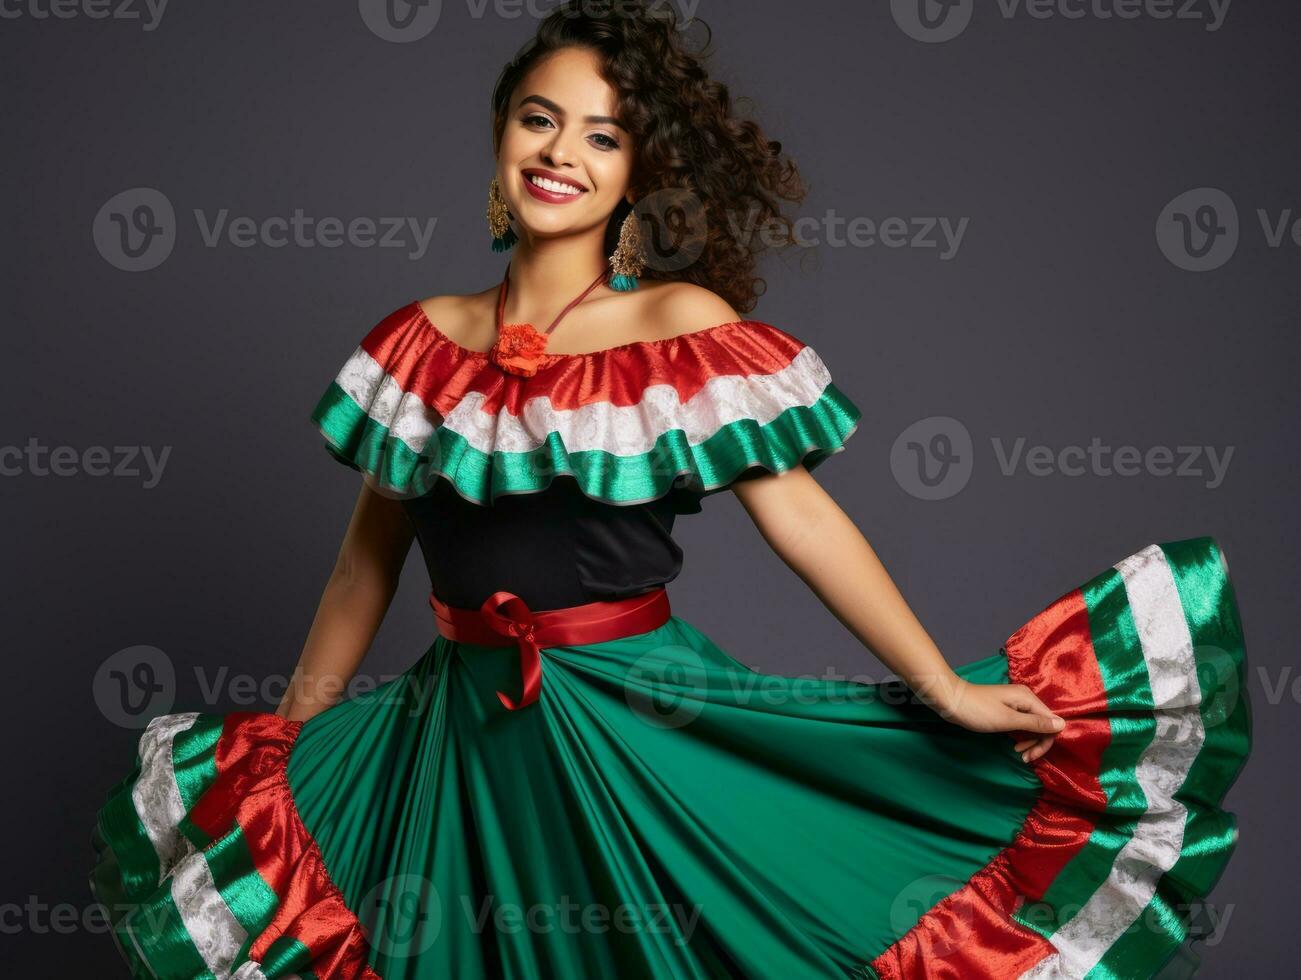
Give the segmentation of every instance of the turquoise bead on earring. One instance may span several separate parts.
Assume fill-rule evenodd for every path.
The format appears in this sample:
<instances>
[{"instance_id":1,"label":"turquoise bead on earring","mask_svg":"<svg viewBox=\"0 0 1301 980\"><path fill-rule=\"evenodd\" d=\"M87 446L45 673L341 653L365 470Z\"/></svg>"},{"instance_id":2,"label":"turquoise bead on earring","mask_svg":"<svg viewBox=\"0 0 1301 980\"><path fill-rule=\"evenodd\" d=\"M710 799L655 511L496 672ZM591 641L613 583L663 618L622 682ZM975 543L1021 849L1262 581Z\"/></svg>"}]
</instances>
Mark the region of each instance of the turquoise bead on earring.
<instances>
[{"instance_id":1,"label":"turquoise bead on earring","mask_svg":"<svg viewBox=\"0 0 1301 980\"><path fill-rule=\"evenodd\" d=\"M624 292L629 292L638 288L638 277L629 275L616 275L611 278L609 285L613 290Z\"/></svg>"},{"instance_id":2,"label":"turquoise bead on earring","mask_svg":"<svg viewBox=\"0 0 1301 980\"><path fill-rule=\"evenodd\" d=\"M518 241L518 237L512 228L508 227L504 236L493 236L491 244L492 250L499 253L507 251L515 245Z\"/></svg>"}]
</instances>

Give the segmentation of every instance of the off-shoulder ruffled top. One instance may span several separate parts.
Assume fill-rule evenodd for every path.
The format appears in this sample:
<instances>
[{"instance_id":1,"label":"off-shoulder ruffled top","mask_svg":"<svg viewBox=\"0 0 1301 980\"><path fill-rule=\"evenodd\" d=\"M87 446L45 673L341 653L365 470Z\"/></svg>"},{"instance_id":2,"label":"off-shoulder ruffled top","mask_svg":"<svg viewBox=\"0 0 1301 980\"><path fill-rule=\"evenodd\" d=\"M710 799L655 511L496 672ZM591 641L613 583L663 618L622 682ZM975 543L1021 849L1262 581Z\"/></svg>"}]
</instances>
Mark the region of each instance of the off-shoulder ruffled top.
<instances>
[{"instance_id":1,"label":"off-shoulder ruffled top","mask_svg":"<svg viewBox=\"0 0 1301 980\"><path fill-rule=\"evenodd\" d=\"M322 396L311 416L332 456L357 471L379 492L400 499L415 523L435 593L448 604L475 607L497 589L511 589L536 610L638 594L671 580L680 569L681 555L671 537L674 516L701 511L701 499L761 472L782 472L801 462L810 470L841 450L862 416L856 405L836 386L817 352L789 333L759 320L741 320L659 340L633 342L589 354L544 354L533 376L508 373L483 352L463 347L444 334L414 301L388 315L369 331Z\"/></svg>"}]
</instances>

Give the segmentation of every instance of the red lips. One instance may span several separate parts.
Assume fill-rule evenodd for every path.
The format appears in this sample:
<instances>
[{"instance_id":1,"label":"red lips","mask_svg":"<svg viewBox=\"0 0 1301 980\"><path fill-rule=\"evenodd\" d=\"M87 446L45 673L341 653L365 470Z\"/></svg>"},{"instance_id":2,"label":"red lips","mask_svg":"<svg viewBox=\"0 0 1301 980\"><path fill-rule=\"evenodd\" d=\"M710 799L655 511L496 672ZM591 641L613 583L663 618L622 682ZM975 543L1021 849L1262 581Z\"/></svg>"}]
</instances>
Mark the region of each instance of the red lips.
<instances>
[{"instance_id":1,"label":"red lips","mask_svg":"<svg viewBox=\"0 0 1301 980\"><path fill-rule=\"evenodd\" d=\"M561 204L572 202L582 196L587 190L574 181L548 170L537 168L531 168L521 172L525 175L524 185L526 189L533 197L546 203ZM575 188L576 193L567 193L551 191L537 185L529 177L537 176L549 179Z\"/></svg>"}]
</instances>

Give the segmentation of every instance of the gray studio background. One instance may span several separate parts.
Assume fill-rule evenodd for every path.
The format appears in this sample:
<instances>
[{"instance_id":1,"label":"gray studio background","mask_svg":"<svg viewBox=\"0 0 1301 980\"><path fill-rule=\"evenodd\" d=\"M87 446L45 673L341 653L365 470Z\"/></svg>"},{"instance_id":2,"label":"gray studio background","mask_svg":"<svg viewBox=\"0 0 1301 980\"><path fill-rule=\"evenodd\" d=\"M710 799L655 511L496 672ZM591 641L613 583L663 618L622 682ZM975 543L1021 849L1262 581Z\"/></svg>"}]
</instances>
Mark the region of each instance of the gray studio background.
<instances>
[{"instance_id":1,"label":"gray studio background","mask_svg":"<svg viewBox=\"0 0 1301 980\"><path fill-rule=\"evenodd\" d=\"M824 463L818 477L862 528L941 647L957 663L985 656L1052 599L1148 544L1213 534L1228 555L1245 623L1255 724L1255 753L1226 803L1241 819L1241 845L1210 900L1223 926L1204 954L1207 978L1290 974L1297 867L1294 741L1301 709L1296 681L1298 269L1297 9L1270 2L1136 2L962 3L933 31L905 3L712 1L696 9L716 30L715 70L800 165L812 192L796 210L814 247L763 264L770 290L750 316L785 328L816 348L865 417L844 453ZM0 695L4 750L0 933L8 973L26 977L118 976L118 957L89 910L90 826L107 790L128 771L140 723L114 705L107 668L152 647L172 671L149 711L272 708L248 687L293 668L358 491L358 477L327 457L307 416L343 361L379 318L416 297L483 289L499 279L505 258L491 252L483 213L491 170L487 102L498 69L536 26L528 5L444 1L437 24L418 40L393 35L375 3L178 3L164 7L73 2L54 18L44 0L21 0L0 16L4 109L4 464L0 487L7 645ZM675 609L743 661L768 672L884 677L884 671L765 545L730 493L677 524L687 564L669 590ZM404 230L398 246L206 242L205 222L294 216L436 222L426 245ZM424 570L416 550L364 674L391 676L422 654L434 635ZM141 272L104 237L106 215L131 212L143 188L175 209L166 259ZM1072 476L1052 463L1002 468L999 449L1089 447L1092 441L1174 459L1121 476L1110 456ZM930 472L950 474L938 495L923 491L907 442L937 450ZM1179 213L1195 224L1192 250L1167 233Z\"/></svg>"}]
</instances>

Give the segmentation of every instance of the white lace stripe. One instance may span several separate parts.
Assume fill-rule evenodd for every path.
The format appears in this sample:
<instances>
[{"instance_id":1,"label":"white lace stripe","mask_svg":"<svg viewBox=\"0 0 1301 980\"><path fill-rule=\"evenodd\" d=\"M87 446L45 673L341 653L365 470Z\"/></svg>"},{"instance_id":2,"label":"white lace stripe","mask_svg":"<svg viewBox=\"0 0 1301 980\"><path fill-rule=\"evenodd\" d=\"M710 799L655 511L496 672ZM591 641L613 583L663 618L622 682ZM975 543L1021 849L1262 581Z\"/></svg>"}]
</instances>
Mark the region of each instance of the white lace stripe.
<instances>
[{"instance_id":1,"label":"white lace stripe","mask_svg":"<svg viewBox=\"0 0 1301 980\"><path fill-rule=\"evenodd\" d=\"M357 348L336 379L338 386L374 420L418 455L440 424L461 436L476 450L485 454L529 452L543 444L550 433L558 433L569 453L598 450L621 456L636 456L648 452L666 431L682 429L690 445L697 445L726 425L746 418L765 425L790 408L813 406L831 381L828 369L813 349L805 345L786 367L771 374L715 376L683 403L673 384L649 385L636 405L619 406L603 400L571 409L556 409L544 394L528 399L518 417L503 409L495 415L482 411L486 397L480 392L468 392L444 419L414 394L405 392L363 348Z\"/></svg>"},{"instance_id":2,"label":"white lace stripe","mask_svg":"<svg viewBox=\"0 0 1301 980\"><path fill-rule=\"evenodd\" d=\"M229 908L217 888L209 866L202 852L193 851L176 866L171 877L171 896L191 941L211 973L219 980L230 980L234 963L248 935Z\"/></svg>"},{"instance_id":3,"label":"white lace stripe","mask_svg":"<svg viewBox=\"0 0 1301 980\"><path fill-rule=\"evenodd\" d=\"M192 848L192 844L180 833L179 825L186 812L175 776L173 748L177 735L191 728L198 718L198 713L191 712L159 716L151 720L139 741L140 773L132 789L132 801L136 813L156 851L160 867L159 882Z\"/></svg>"},{"instance_id":4,"label":"white lace stripe","mask_svg":"<svg viewBox=\"0 0 1301 980\"><path fill-rule=\"evenodd\" d=\"M1183 843L1186 809L1174 796L1186 779L1204 742L1205 733L1200 713L1201 696L1191 636L1171 569L1160 546L1152 545L1115 565L1123 579L1149 676L1155 710L1156 732L1136 765L1136 778L1146 798L1146 812L1138 819L1135 832L1118 853L1106 881L1091 895L1080 912L1050 938L1057 951L1021 976L1027 980L1061 980L1086 976L1143 912L1154 896L1158 879L1178 861Z\"/></svg>"}]
</instances>

